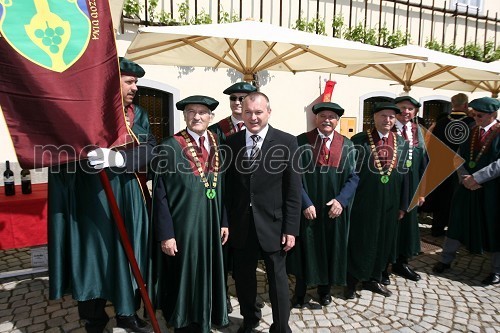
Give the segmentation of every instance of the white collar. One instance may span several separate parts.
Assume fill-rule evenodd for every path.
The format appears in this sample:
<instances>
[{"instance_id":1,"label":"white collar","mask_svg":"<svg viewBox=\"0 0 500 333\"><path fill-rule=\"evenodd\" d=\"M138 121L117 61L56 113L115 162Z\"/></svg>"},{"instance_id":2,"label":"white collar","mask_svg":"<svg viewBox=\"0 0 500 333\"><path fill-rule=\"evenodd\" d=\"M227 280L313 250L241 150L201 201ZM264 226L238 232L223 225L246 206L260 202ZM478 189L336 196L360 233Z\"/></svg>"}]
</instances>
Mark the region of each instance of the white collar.
<instances>
[{"instance_id":1,"label":"white collar","mask_svg":"<svg viewBox=\"0 0 500 333\"><path fill-rule=\"evenodd\" d=\"M483 128L485 131L486 133L491 127L497 123L497 120L494 120L494 121L485 127L480 127Z\"/></svg>"},{"instance_id":2,"label":"white collar","mask_svg":"<svg viewBox=\"0 0 500 333\"><path fill-rule=\"evenodd\" d=\"M317 127L318 135L322 138L328 137L330 142L334 141L333 140L334 135L334 131L332 131L332 132L329 136L325 136Z\"/></svg>"},{"instance_id":3,"label":"white collar","mask_svg":"<svg viewBox=\"0 0 500 333\"><path fill-rule=\"evenodd\" d=\"M200 135L194 132L188 128L186 128L187 132L192 136L197 145L198 145L199 141ZM205 137L205 142L208 142L208 137L207 132L206 130L202 136Z\"/></svg>"},{"instance_id":4,"label":"white collar","mask_svg":"<svg viewBox=\"0 0 500 333\"><path fill-rule=\"evenodd\" d=\"M250 137L253 135L257 135L259 136L261 140L259 141L264 141L265 138L267 134L269 127L268 123L264 128L261 129L261 131L255 134L250 132L247 128L246 133L246 140L252 140Z\"/></svg>"}]
</instances>

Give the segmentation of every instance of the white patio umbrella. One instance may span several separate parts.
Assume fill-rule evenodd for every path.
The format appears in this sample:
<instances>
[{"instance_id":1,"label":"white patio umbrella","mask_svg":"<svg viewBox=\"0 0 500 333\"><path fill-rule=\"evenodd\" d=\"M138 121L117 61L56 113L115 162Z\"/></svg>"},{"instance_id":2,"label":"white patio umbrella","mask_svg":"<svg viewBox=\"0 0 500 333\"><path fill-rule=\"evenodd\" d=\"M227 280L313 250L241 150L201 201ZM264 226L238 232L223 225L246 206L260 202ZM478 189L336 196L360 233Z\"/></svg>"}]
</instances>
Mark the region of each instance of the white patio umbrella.
<instances>
[{"instance_id":1,"label":"white patio umbrella","mask_svg":"<svg viewBox=\"0 0 500 333\"><path fill-rule=\"evenodd\" d=\"M410 45L392 49L394 53L408 54L416 56L426 57L427 61L415 60L406 60L387 63L373 63L362 65L351 65L344 68L332 68L331 71L335 73L348 75L391 80L403 85L404 91L409 92L412 86L418 86L439 89L438 88L465 91L473 91L477 89L487 88L485 82L498 86L500 67L485 63L437 51L431 50L419 46Z\"/></svg>"},{"instance_id":2,"label":"white patio umbrella","mask_svg":"<svg viewBox=\"0 0 500 333\"><path fill-rule=\"evenodd\" d=\"M355 42L285 28L265 23L250 20L234 23L220 24L154 27L141 28L129 47L125 57L142 64L210 67L217 68L232 68L244 74L244 80L251 81L255 73L264 70L271 70L296 72L301 71L322 71L334 67L344 67L351 64L398 61L408 59L425 60L425 57L400 54L391 50Z\"/></svg>"},{"instance_id":3,"label":"white patio umbrella","mask_svg":"<svg viewBox=\"0 0 500 333\"><path fill-rule=\"evenodd\" d=\"M472 92L481 91L486 91L491 93L491 97L498 98L500 91L500 74L498 74L496 80L460 80L458 79L453 81L443 82L436 81L430 82L423 82L422 86L427 86L436 89L446 89L451 90ZM495 73L500 73L500 64L500 60L485 65L491 70L491 71Z\"/></svg>"}]
</instances>

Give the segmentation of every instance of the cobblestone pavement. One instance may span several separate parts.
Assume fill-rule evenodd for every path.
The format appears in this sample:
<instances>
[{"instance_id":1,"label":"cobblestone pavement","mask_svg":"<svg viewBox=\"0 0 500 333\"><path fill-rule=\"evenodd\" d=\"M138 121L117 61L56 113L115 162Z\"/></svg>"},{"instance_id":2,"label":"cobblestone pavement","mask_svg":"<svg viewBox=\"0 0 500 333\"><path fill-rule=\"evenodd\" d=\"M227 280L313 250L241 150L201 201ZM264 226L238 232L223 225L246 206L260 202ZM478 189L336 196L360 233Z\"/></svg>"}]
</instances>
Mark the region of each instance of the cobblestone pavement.
<instances>
[{"instance_id":1,"label":"cobblestone pavement","mask_svg":"<svg viewBox=\"0 0 500 333\"><path fill-rule=\"evenodd\" d=\"M443 238L434 238L429 235L429 228L422 226L423 253L410 262L422 276L422 280L414 282L392 275L390 289L394 294L388 298L363 290L358 290L360 297L355 300L345 301L342 296L342 288L338 287L331 288L335 300L328 307L319 309L292 309L290 323L293 332L493 332L500 332L500 289L498 285L485 287L480 282L490 271L490 261L487 255L471 255L462 249L451 269L441 276L433 274L431 268L439 257L440 248L436 245L441 244ZM21 332L85 332L77 312L76 302L69 296L59 300L48 300L48 272L0 279L0 333ZM0 271L26 268L30 266L29 248L20 250L0 251ZM258 269L258 297L265 302L263 318L256 332L268 332L272 319L266 284L264 270ZM234 309L228 327L213 331L231 333L236 332L241 322L237 300L235 296L234 283L230 280L230 292ZM112 318L107 327L107 332L123 333L123 329L113 328L115 322ZM157 312L162 332L169 332L161 313ZM309 289L308 294L313 304L317 302L316 289ZM113 307L109 305L106 310L113 317ZM294 281L289 281L292 288Z\"/></svg>"}]
</instances>

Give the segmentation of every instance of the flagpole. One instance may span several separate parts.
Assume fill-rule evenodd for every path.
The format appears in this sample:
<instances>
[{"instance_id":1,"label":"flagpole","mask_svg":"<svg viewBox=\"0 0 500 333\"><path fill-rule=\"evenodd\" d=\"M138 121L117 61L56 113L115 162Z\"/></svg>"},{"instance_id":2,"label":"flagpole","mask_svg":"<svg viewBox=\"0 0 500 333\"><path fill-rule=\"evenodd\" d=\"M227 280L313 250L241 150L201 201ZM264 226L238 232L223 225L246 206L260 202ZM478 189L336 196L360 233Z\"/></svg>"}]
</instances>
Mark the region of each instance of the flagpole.
<instances>
[{"instance_id":1,"label":"flagpole","mask_svg":"<svg viewBox=\"0 0 500 333\"><path fill-rule=\"evenodd\" d=\"M146 289L146 287L136 260L127 232L125 228L123 219L120 212L106 172L102 169L99 173L102 185L109 203L112 214L120 235L121 241L139 289L141 297L144 303L144 306L153 326L155 333L161 333L157 319Z\"/></svg>"}]
</instances>

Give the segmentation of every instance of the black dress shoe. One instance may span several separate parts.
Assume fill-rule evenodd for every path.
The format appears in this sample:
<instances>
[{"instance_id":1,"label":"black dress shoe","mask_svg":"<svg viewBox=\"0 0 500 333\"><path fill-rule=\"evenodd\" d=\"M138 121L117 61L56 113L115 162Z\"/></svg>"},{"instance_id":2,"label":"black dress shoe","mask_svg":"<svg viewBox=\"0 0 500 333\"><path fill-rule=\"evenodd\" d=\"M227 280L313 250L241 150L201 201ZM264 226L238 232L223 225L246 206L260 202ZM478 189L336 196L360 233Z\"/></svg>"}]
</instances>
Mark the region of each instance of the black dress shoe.
<instances>
[{"instance_id":1,"label":"black dress shoe","mask_svg":"<svg viewBox=\"0 0 500 333\"><path fill-rule=\"evenodd\" d=\"M305 304L304 297L298 297L294 296L292 300L292 308L301 309L303 308Z\"/></svg>"},{"instance_id":2,"label":"black dress shoe","mask_svg":"<svg viewBox=\"0 0 500 333\"><path fill-rule=\"evenodd\" d=\"M345 287L344 288L344 295L345 299L354 299L356 298L356 294L355 289L347 286Z\"/></svg>"},{"instance_id":3,"label":"black dress shoe","mask_svg":"<svg viewBox=\"0 0 500 333\"><path fill-rule=\"evenodd\" d=\"M392 266L392 272L407 279L414 281L419 281L422 277L412 269L408 264L400 263L394 263Z\"/></svg>"},{"instance_id":4,"label":"black dress shoe","mask_svg":"<svg viewBox=\"0 0 500 333\"><path fill-rule=\"evenodd\" d=\"M432 270L435 274L436 273L440 274L449 269L450 269L451 265L450 264L446 264L441 262L437 262L434 266Z\"/></svg>"},{"instance_id":5,"label":"black dress shoe","mask_svg":"<svg viewBox=\"0 0 500 333\"><path fill-rule=\"evenodd\" d=\"M368 282L363 282L363 289L371 291L387 297L391 296L392 294L385 286L378 282L374 281L366 281Z\"/></svg>"},{"instance_id":6,"label":"black dress shoe","mask_svg":"<svg viewBox=\"0 0 500 333\"><path fill-rule=\"evenodd\" d=\"M116 316L117 327L125 329L128 332L146 333L150 333L154 332L152 326L147 322L140 318L136 314L131 316Z\"/></svg>"},{"instance_id":7,"label":"black dress shoe","mask_svg":"<svg viewBox=\"0 0 500 333\"><path fill-rule=\"evenodd\" d=\"M326 294L324 295L319 295L319 303L323 306L329 306L327 305L331 304L332 298L330 294Z\"/></svg>"},{"instance_id":8,"label":"black dress shoe","mask_svg":"<svg viewBox=\"0 0 500 333\"><path fill-rule=\"evenodd\" d=\"M385 271L382 271L381 283L386 286L391 284L390 277L389 279L389 274L387 270L383 270Z\"/></svg>"},{"instance_id":9,"label":"black dress shoe","mask_svg":"<svg viewBox=\"0 0 500 333\"><path fill-rule=\"evenodd\" d=\"M256 301L255 306L256 304L256 307L261 309L264 308L265 305L264 302L262 302Z\"/></svg>"},{"instance_id":10,"label":"black dress shoe","mask_svg":"<svg viewBox=\"0 0 500 333\"><path fill-rule=\"evenodd\" d=\"M228 295L226 299L227 313L229 314L233 312L233 308L231 303L230 298Z\"/></svg>"},{"instance_id":11,"label":"black dress shoe","mask_svg":"<svg viewBox=\"0 0 500 333\"><path fill-rule=\"evenodd\" d=\"M500 273L492 273L482 281L482 284L487 285L492 285L499 284L500 282Z\"/></svg>"}]
</instances>

